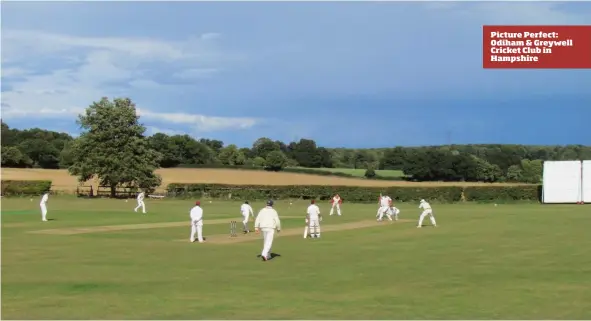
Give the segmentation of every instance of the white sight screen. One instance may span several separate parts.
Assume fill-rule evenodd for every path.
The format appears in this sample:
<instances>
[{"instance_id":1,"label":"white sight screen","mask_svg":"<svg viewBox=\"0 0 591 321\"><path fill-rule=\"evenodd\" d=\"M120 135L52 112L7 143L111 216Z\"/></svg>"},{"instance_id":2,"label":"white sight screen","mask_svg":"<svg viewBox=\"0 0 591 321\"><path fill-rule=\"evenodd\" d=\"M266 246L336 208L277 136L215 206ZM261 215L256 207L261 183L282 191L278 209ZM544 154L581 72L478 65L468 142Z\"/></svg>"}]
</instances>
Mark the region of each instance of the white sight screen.
<instances>
[{"instance_id":1,"label":"white sight screen","mask_svg":"<svg viewBox=\"0 0 591 321\"><path fill-rule=\"evenodd\" d=\"M582 165L581 161L544 161L543 176L543 203L579 203L582 199Z\"/></svg>"},{"instance_id":2,"label":"white sight screen","mask_svg":"<svg viewBox=\"0 0 591 321\"><path fill-rule=\"evenodd\" d=\"M583 181L582 185L583 193L582 197L582 201L586 203L591 203L591 160L587 160L583 161L583 177L582 181Z\"/></svg>"}]
</instances>

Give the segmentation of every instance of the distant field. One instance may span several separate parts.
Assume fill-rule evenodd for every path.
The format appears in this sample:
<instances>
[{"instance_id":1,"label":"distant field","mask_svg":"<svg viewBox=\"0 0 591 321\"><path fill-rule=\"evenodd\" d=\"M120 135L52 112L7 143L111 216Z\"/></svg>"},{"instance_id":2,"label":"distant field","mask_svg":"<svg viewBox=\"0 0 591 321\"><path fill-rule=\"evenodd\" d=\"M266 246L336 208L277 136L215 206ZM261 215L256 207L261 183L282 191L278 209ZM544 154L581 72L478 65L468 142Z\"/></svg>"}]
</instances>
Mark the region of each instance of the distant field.
<instances>
[{"instance_id":1,"label":"distant field","mask_svg":"<svg viewBox=\"0 0 591 321\"><path fill-rule=\"evenodd\" d=\"M343 173L351 175L358 177L364 177L366 169L339 168L307 168L305 169L313 170L326 171L338 173ZM376 170L376 175L383 177L389 177L396 178L404 176L403 172L398 170Z\"/></svg>"},{"instance_id":2,"label":"distant field","mask_svg":"<svg viewBox=\"0 0 591 321\"><path fill-rule=\"evenodd\" d=\"M168 168L156 170L164 179L159 191L164 191L169 183L198 183L221 184L250 185L321 185L344 186L462 186L494 185L485 183L425 182L387 181L381 181L351 178L336 177L294 173L223 169ZM29 169L1 168L2 180L52 180L53 184L52 189L57 191L72 192L76 190L78 183L76 178L69 175L66 170ZM524 185L522 184L504 184L508 185Z\"/></svg>"}]
</instances>

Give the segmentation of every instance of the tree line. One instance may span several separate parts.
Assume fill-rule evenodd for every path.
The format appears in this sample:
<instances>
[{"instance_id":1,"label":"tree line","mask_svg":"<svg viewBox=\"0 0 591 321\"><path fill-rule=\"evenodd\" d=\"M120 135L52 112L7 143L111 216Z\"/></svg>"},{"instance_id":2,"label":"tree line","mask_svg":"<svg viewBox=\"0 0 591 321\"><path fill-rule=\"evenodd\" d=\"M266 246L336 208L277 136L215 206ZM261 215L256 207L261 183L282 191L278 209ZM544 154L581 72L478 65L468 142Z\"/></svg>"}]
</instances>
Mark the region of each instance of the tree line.
<instances>
[{"instance_id":1,"label":"tree line","mask_svg":"<svg viewBox=\"0 0 591 321\"><path fill-rule=\"evenodd\" d=\"M188 135L168 135L160 133L145 137L145 127L141 124L130 99L122 98L111 101L105 98L92 104L77 121L83 131L80 137L75 138L67 134L36 128L22 130L10 128L5 122L1 123L2 151L2 166L22 168L35 167L52 169L67 168L74 172L73 168L84 169L79 163L85 159L94 159L105 167L104 174L124 171L114 155L119 153L132 143L137 150L129 151L128 160L150 159L154 167L168 168L182 166L193 167L263 167L270 170L281 170L288 167L323 168L344 168L367 169L367 173L374 173L378 169L401 170L408 179L420 181L478 181L493 182L512 181L537 183L541 180L543 160L568 160L591 159L591 146L573 145L562 146L490 145L457 145L368 149L327 148L319 146L311 138L287 143L266 137L259 138L247 149L215 139L196 139ZM82 146L90 147L94 143L93 149L82 150ZM91 145L89 138L96 140Z\"/></svg>"}]
</instances>

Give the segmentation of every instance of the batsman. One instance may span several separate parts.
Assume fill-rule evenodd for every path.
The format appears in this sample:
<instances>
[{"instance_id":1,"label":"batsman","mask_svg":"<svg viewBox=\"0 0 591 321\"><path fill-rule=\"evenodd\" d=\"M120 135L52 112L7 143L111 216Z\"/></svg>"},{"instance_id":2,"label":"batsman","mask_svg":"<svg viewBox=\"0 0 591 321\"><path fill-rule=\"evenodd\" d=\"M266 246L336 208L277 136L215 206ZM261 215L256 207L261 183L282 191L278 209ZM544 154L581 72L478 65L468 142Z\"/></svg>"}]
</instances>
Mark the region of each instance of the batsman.
<instances>
[{"instance_id":1,"label":"batsman","mask_svg":"<svg viewBox=\"0 0 591 321\"><path fill-rule=\"evenodd\" d=\"M311 238L320 238L320 222L322 218L319 207L316 205L314 200L312 200L310 204L307 209L306 221L305 219L306 224L303 238L307 238L309 232Z\"/></svg>"}]
</instances>

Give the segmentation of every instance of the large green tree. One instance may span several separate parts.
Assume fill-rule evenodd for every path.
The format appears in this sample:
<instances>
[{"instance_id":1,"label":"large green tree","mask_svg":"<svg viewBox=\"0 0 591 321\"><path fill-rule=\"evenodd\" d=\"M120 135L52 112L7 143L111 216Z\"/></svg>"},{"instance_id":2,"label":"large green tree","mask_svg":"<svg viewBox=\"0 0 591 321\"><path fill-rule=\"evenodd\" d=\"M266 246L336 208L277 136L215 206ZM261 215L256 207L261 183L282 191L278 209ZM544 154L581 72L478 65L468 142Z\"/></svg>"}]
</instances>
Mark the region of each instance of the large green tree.
<instances>
[{"instance_id":1,"label":"large green tree","mask_svg":"<svg viewBox=\"0 0 591 321\"><path fill-rule=\"evenodd\" d=\"M84 182L96 176L102 186L109 186L113 197L117 194L115 189L119 186L144 189L150 191L161 184L161 177L155 174L161 155L150 147L148 140L144 137L145 127L139 123L139 118L136 113L136 106L129 98L117 98L111 101L107 98L103 98L99 101L95 102L86 109L85 113L79 116L78 123L83 131L80 136L71 147L72 164L69 168L70 174L78 176L79 181Z\"/></svg>"}]
</instances>

